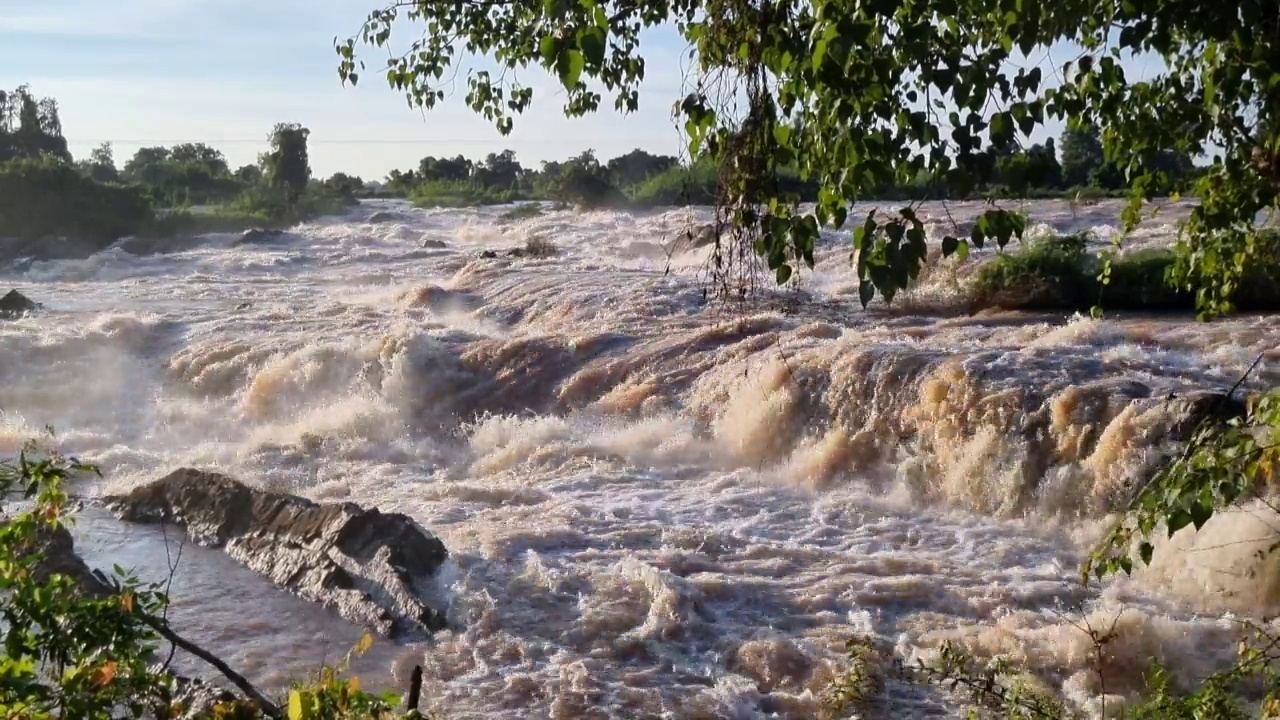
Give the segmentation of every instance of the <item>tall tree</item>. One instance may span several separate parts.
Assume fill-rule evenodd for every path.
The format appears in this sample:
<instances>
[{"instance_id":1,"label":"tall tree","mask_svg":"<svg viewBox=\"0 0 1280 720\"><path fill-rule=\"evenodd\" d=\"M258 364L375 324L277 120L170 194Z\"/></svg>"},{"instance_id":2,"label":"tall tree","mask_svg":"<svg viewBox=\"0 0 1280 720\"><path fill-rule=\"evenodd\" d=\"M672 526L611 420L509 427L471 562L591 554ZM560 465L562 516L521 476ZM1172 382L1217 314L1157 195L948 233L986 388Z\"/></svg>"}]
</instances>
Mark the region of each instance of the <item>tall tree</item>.
<instances>
[{"instance_id":1,"label":"tall tree","mask_svg":"<svg viewBox=\"0 0 1280 720\"><path fill-rule=\"evenodd\" d=\"M1061 165L1065 183L1069 186L1083 186L1089 184L1090 178L1104 165L1104 153L1100 133L1096 127L1067 128L1062 135Z\"/></svg>"},{"instance_id":2,"label":"tall tree","mask_svg":"<svg viewBox=\"0 0 1280 720\"><path fill-rule=\"evenodd\" d=\"M311 178L311 169L309 164L308 141L310 131L301 125L294 123L282 123L276 125L270 136L270 151L263 156L264 176L269 185L280 193L287 208L295 208L301 199Z\"/></svg>"},{"instance_id":3,"label":"tall tree","mask_svg":"<svg viewBox=\"0 0 1280 720\"><path fill-rule=\"evenodd\" d=\"M90 178L100 182L118 182L121 178L115 163L112 146L110 142L102 144L90 152L89 158L79 164L81 171Z\"/></svg>"}]
</instances>

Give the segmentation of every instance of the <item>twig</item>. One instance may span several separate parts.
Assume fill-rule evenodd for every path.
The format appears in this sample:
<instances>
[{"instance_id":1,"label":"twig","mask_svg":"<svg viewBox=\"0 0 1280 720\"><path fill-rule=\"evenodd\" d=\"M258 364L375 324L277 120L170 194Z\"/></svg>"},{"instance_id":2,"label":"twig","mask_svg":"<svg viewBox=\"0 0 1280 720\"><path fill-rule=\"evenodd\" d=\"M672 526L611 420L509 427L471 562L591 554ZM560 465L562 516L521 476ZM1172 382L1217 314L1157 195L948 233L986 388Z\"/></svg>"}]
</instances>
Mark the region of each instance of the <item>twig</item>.
<instances>
[{"instance_id":1,"label":"twig","mask_svg":"<svg viewBox=\"0 0 1280 720\"><path fill-rule=\"evenodd\" d=\"M419 709L421 688L423 680L423 669L421 665L415 665L412 673L406 707L407 711L415 711Z\"/></svg>"},{"instance_id":2,"label":"twig","mask_svg":"<svg viewBox=\"0 0 1280 720\"><path fill-rule=\"evenodd\" d=\"M138 617L142 622L155 630L176 646L203 660L216 669L235 685L242 692L259 705L264 714L272 718L282 718L279 708L272 703L246 679L215 655L179 635L160 619L141 613Z\"/></svg>"}]
</instances>

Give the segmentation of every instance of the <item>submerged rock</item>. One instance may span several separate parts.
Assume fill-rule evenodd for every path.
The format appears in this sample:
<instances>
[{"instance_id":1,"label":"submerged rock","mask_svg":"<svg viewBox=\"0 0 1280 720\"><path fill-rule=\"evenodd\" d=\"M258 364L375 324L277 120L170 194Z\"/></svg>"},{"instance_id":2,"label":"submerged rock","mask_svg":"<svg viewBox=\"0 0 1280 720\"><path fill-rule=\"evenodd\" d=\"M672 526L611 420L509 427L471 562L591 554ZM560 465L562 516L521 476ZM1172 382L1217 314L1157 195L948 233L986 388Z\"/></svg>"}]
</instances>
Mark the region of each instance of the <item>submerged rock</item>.
<instances>
[{"instance_id":1,"label":"submerged rock","mask_svg":"<svg viewBox=\"0 0 1280 720\"><path fill-rule=\"evenodd\" d=\"M223 548L231 557L298 596L339 612L350 621L367 625L385 636L428 633L445 628L445 616L426 599L448 554L444 544L405 515L363 508L353 503L319 504L300 497L254 489L221 474L182 468L157 481L124 495L107 498L107 504L126 521L145 523L168 521L184 526L194 543Z\"/></svg>"},{"instance_id":2,"label":"submerged rock","mask_svg":"<svg viewBox=\"0 0 1280 720\"><path fill-rule=\"evenodd\" d=\"M367 222L371 224L380 224L392 222L398 220L398 216L394 213L389 211L378 211L369 216Z\"/></svg>"},{"instance_id":3,"label":"submerged rock","mask_svg":"<svg viewBox=\"0 0 1280 720\"><path fill-rule=\"evenodd\" d=\"M0 318L17 318L38 310L40 306L15 289L0 297Z\"/></svg>"},{"instance_id":4,"label":"submerged rock","mask_svg":"<svg viewBox=\"0 0 1280 720\"><path fill-rule=\"evenodd\" d=\"M436 239L425 239L422 243L421 247L425 249L442 249L447 247L447 245L444 241Z\"/></svg>"},{"instance_id":5,"label":"submerged rock","mask_svg":"<svg viewBox=\"0 0 1280 720\"><path fill-rule=\"evenodd\" d=\"M238 238L234 244L235 246L261 244L276 242L285 236L285 231L276 229L272 229L255 228L246 231Z\"/></svg>"}]
</instances>

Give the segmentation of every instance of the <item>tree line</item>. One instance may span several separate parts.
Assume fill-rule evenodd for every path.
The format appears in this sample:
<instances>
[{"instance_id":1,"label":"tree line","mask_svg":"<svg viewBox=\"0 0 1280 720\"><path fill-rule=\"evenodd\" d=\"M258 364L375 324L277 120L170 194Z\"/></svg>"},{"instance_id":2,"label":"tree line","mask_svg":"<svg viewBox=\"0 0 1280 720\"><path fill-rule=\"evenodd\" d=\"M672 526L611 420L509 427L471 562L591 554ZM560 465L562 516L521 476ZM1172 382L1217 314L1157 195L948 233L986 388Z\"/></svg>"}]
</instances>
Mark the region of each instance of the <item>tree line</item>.
<instances>
[{"instance_id":1,"label":"tree line","mask_svg":"<svg viewBox=\"0 0 1280 720\"><path fill-rule=\"evenodd\" d=\"M27 85L10 92L0 91L0 236L32 241L54 236L102 244L127 235L176 233L295 221L323 212L334 212L353 201L356 184L342 176L324 181L313 178L308 152L309 129L294 123L278 123L268 135L268 148L255 163L232 170L222 152L204 143L185 143L167 147L142 147L119 168L111 144L106 142L77 162L67 148L56 99L36 97ZM200 213L189 212L194 206L204 206Z\"/></svg>"},{"instance_id":2,"label":"tree line","mask_svg":"<svg viewBox=\"0 0 1280 720\"><path fill-rule=\"evenodd\" d=\"M496 204L522 200L551 200L590 206L613 205L663 206L715 204L721 192L721 174L712 158L705 155L688 164L673 156L654 154L639 148L601 163L592 149L563 161L543 161L538 168L524 166L509 148L475 161L464 156L422 158L415 168L393 170L383 182L356 189L360 193L411 198L423 205L461 205ZM864 199L906 199L986 197L1053 197L1086 194L1123 194L1128 182L1121 164L1106 159L1100 133L1094 126L1065 129L1058 144L1054 139L1022 149L1011 143L988 152L984 170L967 189L938 194L925 176L909 182L873 188L864 193ZM1163 173L1163 193L1183 192L1201 173L1188 153L1163 152L1150 157L1149 164ZM793 166L779 171L780 185L800 202L815 202L820 194L818 184L801 176Z\"/></svg>"}]
</instances>

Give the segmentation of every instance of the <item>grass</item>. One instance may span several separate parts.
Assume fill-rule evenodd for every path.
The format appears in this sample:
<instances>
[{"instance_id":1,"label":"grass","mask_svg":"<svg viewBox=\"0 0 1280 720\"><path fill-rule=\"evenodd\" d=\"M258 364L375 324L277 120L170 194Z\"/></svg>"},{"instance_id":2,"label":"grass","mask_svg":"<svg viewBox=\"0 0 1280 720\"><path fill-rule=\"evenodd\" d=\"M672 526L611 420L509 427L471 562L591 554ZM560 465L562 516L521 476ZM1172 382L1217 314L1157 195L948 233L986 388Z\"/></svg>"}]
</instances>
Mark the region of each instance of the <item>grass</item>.
<instances>
[{"instance_id":1,"label":"grass","mask_svg":"<svg viewBox=\"0 0 1280 720\"><path fill-rule=\"evenodd\" d=\"M229 203L203 208L197 212L184 208L158 212L155 220L141 232L140 236L150 238L163 238L181 235L197 235L211 233L235 233L255 228L278 229L288 227L296 223L317 217L342 214L355 201L334 194L308 190L296 209L289 213L284 213L259 196L247 193Z\"/></svg>"},{"instance_id":2,"label":"grass","mask_svg":"<svg viewBox=\"0 0 1280 720\"><path fill-rule=\"evenodd\" d=\"M454 208L506 204L528 199L523 193L514 190L492 187L470 181L432 181L419 186L409 198L417 207L432 208Z\"/></svg>"},{"instance_id":3,"label":"grass","mask_svg":"<svg viewBox=\"0 0 1280 720\"><path fill-rule=\"evenodd\" d=\"M1087 251L1084 234L1038 239L1014 251L1003 253L977 271L970 286L970 309L1041 310L1087 311L1095 306L1118 311L1190 312L1195 310L1195 293L1169 285L1166 278L1176 259L1171 251L1159 249L1145 250L1118 256L1112 260L1109 283L1104 284L1098 279L1103 262L1098 255ZM1254 312L1280 311L1280 263L1266 263L1247 273L1233 299L1237 311Z\"/></svg>"},{"instance_id":4,"label":"grass","mask_svg":"<svg viewBox=\"0 0 1280 720\"><path fill-rule=\"evenodd\" d=\"M510 222L538 217L544 214L541 206L538 203L532 202L521 204L505 212L498 217L499 222Z\"/></svg>"}]
</instances>

